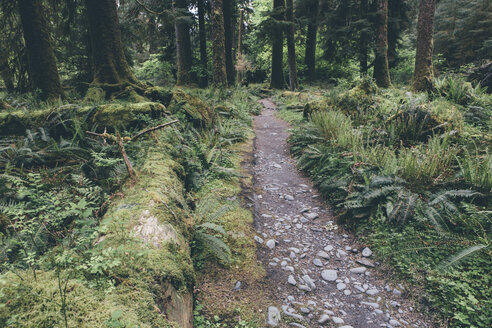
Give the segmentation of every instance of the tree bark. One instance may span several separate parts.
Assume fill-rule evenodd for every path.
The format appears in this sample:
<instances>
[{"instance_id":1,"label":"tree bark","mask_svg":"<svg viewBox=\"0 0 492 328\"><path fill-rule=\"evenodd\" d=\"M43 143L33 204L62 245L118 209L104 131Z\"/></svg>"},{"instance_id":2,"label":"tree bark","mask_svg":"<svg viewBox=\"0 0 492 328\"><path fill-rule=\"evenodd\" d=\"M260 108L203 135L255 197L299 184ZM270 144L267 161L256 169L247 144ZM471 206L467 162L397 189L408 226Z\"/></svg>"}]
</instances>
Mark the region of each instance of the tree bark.
<instances>
[{"instance_id":1,"label":"tree bark","mask_svg":"<svg viewBox=\"0 0 492 328\"><path fill-rule=\"evenodd\" d=\"M93 64L93 78L92 85L96 86L134 84L136 87L139 83L132 72L127 62L124 52L122 43L116 4L116 0L85 0L89 24Z\"/></svg>"},{"instance_id":2,"label":"tree bark","mask_svg":"<svg viewBox=\"0 0 492 328\"><path fill-rule=\"evenodd\" d=\"M294 19L293 0L286 0L286 18L290 25L288 25L286 33L287 37L288 56L289 78L289 85L291 90L294 90L298 88L298 82L296 61L295 40L295 24Z\"/></svg>"},{"instance_id":3,"label":"tree bark","mask_svg":"<svg viewBox=\"0 0 492 328\"><path fill-rule=\"evenodd\" d=\"M284 0L273 0L273 8L274 12L272 16L275 21L274 25L271 32L272 46L272 62L271 81L270 88L281 89L285 88L285 82L283 72L283 33L281 25L281 21L283 21L284 15L284 11L285 5Z\"/></svg>"},{"instance_id":4,"label":"tree bark","mask_svg":"<svg viewBox=\"0 0 492 328\"><path fill-rule=\"evenodd\" d=\"M363 30L361 30L359 38L359 47L360 55L359 53L360 72L362 76L366 75L368 71L368 37L367 33ZM360 19L368 19L367 15L368 11L368 5L367 0L361 0L360 7Z\"/></svg>"},{"instance_id":5,"label":"tree bark","mask_svg":"<svg viewBox=\"0 0 492 328\"><path fill-rule=\"evenodd\" d=\"M213 61L213 80L215 85L218 86L220 85L225 86L227 83L226 64L225 45L224 19L223 10L223 5L222 0L212 0L212 33L213 37L212 39Z\"/></svg>"},{"instance_id":6,"label":"tree bark","mask_svg":"<svg viewBox=\"0 0 492 328\"><path fill-rule=\"evenodd\" d=\"M208 84L208 68L207 64L208 62L207 53L206 38L205 15L204 0L198 0L198 10L199 32L200 59L201 66L200 83L200 87L206 87Z\"/></svg>"},{"instance_id":7,"label":"tree bark","mask_svg":"<svg viewBox=\"0 0 492 328\"><path fill-rule=\"evenodd\" d=\"M237 62L239 63L243 61L242 54L242 44L243 32L243 28L244 10L242 9L241 8L240 12L238 29L237 56ZM238 69L236 75L237 73L237 83L240 84L242 79L242 73L241 69Z\"/></svg>"},{"instance_id":8,"label":"tree bark","mask_svg":"<svg viewBox=\"0 0 492 328\"><path fill-rule=\"evenodd\" d=\"M156 21L154 17L150 15L149 14L147 23L148 29L148 35L149 41L148 39L149 50L149 54L155 54L157 51L157 46L155 40L156 25Z\"/></svg>"},{"instance_id":9,"label":"tree bark","mask_svg":"<svg viewBox=\"0 0 492 328\"><path fill-rule=\"evenodd\" d=\"M236 0L223 0L224 29L225 33L225 48L226 68L227 80L229 85L234 85L236 72L234 62L234 32L235 26L234 21L234 17L236 10Z\"/></svg>"},{"instance_id":10,"label":"tree bark","mask_svg":"<svg viewBox=\"0 0 492 328\"><path fill-rule=\"evenodd\" d=\"M14 83L13 74L8 61L9 57L9 53L3 48L1 44L0 45L0 75L4 82L7 92L10 93L14 91Z\"/></svg>"},{"instance_id":11,"label":"tree bark","mask_svg":"<svg viewBox=\"0 0 492 328\"><path fill-rule=\"evenodd\" d=\"M389 69L388 56L388 0L378 0L378 10L377 14L378 22L378 30L374 66L374 79L376 80L376 84L380 87L389 87L391 84Z\"/></svg>"},{"instance_id":12,"label":"tree bark","mask_svg":"<svg viewBox=\"0 0 492 328\"><path fill-rule=\"evenodd\" d=\"M175 21L176 48L177 66L177 85L188 85L192 83L194 79L193 79L191 71L192 65L192 54L190 32L190 26L186 19L189 19L188 12L188 4L187 0L174 0L174 10L176 14Z\"/></svg>"},{"instance_id":13,"label":"tree bark","mask_svg":"<svg viewBox=\"0 0 492 328\"><path fill-rule=\"evenodd\" d=\"M310 9L308 13L310 15L307 27L307 32L305 50L305 62L307 69L307 77L309 81L314 81L316 78L316 71L315 67L316 63L316 52L317 36L318 26L319 4L319 0L312 0L312 7L308 8Z\"/></svg>"},{"instance_id":14,"label":"tree bark","mask_svg":"<svg viewBox=\"0 0 492 328\"><path fill-rule=\"evenodd\" d=\"M28 66L28 70L33 89L41 89L43 100L55 99L63 95L54 52L51 42L46 19L44 15L41 0L19 0L18 2L24 37L27 52Z\"/></svg>"},{"instance_id":15,"label":"tree bark","mask_svg":"<svg viewBox=\"0 0 492 328\"><path fill-rule=\"evenodd\" d=\"M413 89L416 91L425 91L432 88L433 82L433 70L432 59L434 44L433 45L434 20L436 4L436 0L420 0L417 30L417 48L415 62L415 67L413 83Z\"/></svg>"}]
</instances>

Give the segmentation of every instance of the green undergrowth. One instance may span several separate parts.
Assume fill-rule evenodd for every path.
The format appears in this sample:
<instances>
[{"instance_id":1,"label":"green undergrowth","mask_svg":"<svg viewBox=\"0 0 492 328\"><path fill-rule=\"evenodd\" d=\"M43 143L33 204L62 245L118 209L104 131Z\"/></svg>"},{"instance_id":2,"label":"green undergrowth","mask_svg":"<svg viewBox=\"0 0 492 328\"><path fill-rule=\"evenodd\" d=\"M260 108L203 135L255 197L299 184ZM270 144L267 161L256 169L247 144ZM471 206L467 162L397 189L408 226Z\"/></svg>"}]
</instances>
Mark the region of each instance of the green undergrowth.
<instances>
[{"instance_id":1,"label":"green undergrowth","mask_svg":"<svg viewBox=\"0 0 492 328\"><path fill-rule=\"evenodd\" d=\"M198 271L208 266L229 270L233 265L249 259L255 246L239 234L241 229L250 229L251 217L248 211L241 209L238 198L228 199L239 193L238 151L233 145L247 141L252 112L260 110L256 100L243 89L235 89L218 94L213 90L178 89L172 90L149 88L149 97L164 109L158 116L138 114L122 125L107 121L108 131L118 132L124 140L126 152L136 171L137 181L130 180L118 146L108 135L105 139L85 134L98 128L91 120L85 120L75 115L56 115L56 119L40 121L27 129L23 136L8 135L0 140L0 326L11 327L189 327L193 322L193 291ZM134 142L129 140L143 129L171 121L178 118L180 123L146 134ZM122 115L139 104L119 102ZM249 246L249 255L243 255ZM125 119L120 114L115 119Z\"/></svg>"},{"instance_id":2,"label":"green undergrowth","mask_svg":"<svg viewBox=\"0 0 492 328\"><path fill-rule=\"evenodd\" d=\"M377 256L392 266L397 273L422 289L421 298L449 327L489 327L491 323L490 259L491 217L492 165L490 123L490 97L470 86L463 86L465 95L461 97L442 91L428 95L411 93L397 89L379 90L371 80L364 80L351 90L333 89L304 106L304 111L288 110L287 104L293 108L302 103L301 96L289 94L278 97L281 109L279 116L287 119L295 126L289 140L293 155L297 158L299 167L310 175L320 191L337 211L339 222L350 228L377 250Z\"/></svg>"}]
</instances>

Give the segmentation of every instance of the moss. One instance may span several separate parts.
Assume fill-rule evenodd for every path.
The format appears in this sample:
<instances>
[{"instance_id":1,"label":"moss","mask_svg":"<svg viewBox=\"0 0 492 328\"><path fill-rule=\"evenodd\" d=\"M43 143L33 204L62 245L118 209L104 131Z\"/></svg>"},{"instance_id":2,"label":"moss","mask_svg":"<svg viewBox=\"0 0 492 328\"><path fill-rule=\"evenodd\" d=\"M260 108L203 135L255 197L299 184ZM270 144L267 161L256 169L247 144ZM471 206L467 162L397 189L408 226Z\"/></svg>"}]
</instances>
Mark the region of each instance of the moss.
<instances>
[{"instance_id":1,"label":"moss","mask_svg":"<svg viewBox=\"0 0 492 328\"><path fill-rule=\"evenodd\" d=\"M304 106L303 113L303 118L308 119L313 113L321 111L327 110L329 105L326 101L322 100L318 100L310 102L309 102Z\"/></svg>"},{"instance_id":2,"label":"moss","mask_svg":"<svg viewBox=\"0 0 492 328\"><path fill-rule=\"evenodd\" d=\"M167 109L162 104L153 102L142 102L140 103L115 103L100 105L95 107L91 106L82 107L75 105L67 105L62 107L31 111L20 110L9 112L0 113L0 135L24 135L27 129L35 129L40 127L47 123L55 114L59 114L63 119L67 119L73 116L83 119L89 118L90 125L97 125L101 131L106 127L111 130L115 128L123 128L134 127L138 122L141 115L157 118L164 114Z\"/></svg>"},{"instance_id":3,"label":"moss","mask_svg":"<svg viewBox=\"0 0 492 328\"><path fill-rule=\"evenodd\" d=\"M174 114L185 114L186 118L193 123L198 126L210 126L215 120L215 112L204 102L199 98L193 96L181 89L175 89L173 92L173 96L169 106L169 110Z\"/></svg>"},{"instance_id":4,"label":"moss","mask_svg":"<svg viewBox=\"0 0 492 328\"><path fill-rule=\"evenodd\" d=\"M173 95L172 91L166 88L157 86L155 87L151 87L147 88L145 92L145 96L153 101L159 102L167 107L170 103L171 99Z\"/></svg>"},{"instance_id":5,"label":"moss","mask_svg":"<svg viewBox=\"0 0 492 328\"><path fill-rule=\"evenodd\" d=\"M106 96L106 92L101 88L96 87L92 87L88 89L84 98L84 102L95 103L99 103L105 100Z\"/></svg>"}]
</instances>

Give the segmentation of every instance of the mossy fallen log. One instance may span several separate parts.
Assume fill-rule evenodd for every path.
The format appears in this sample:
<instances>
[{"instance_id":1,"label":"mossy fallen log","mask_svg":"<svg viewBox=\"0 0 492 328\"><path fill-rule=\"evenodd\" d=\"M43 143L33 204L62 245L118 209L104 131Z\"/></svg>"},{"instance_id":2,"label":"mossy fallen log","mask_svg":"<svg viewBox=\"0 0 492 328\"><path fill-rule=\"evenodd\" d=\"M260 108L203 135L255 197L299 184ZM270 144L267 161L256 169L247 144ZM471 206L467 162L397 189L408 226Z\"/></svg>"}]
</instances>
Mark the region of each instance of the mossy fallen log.
<instances>
[{"instance_id":1,"label":"mossy fallen log","mask_svg":"<svg viewBox=\"0 0 492 328\"><path fill-rule=\"evenodd\" d=\"M170 103L168 108L172 114L184 114L188 120L192 122L196 126L209 126L215 122L216 116L214 109L209 106L204 102L200 98L193 96L181 89L175 89Z\"/></svg>"},{"instance_id":2,"label":"mossy fallen log","mask_svg":"<svg viewBox=\"0 0 492 328\"><path fill-rule=\"evenodd\" d=\"M61 122L75 118L83 121L87 123L89 128L96 127L98 131L102 131L106 128L110 131L117 129L122 129L132 127L136 127L144 117L158 118L166 113L166 109L164 105L156 102L141 102L139 103L114 103L92 106L66 105L56 108L32 111L20 110L0 113L0 135L24 135L27 129L35 130L40 127L47 126L53 127L52 131L55 135L63 132L60 126Z\"/></svg>"}]
</instances>

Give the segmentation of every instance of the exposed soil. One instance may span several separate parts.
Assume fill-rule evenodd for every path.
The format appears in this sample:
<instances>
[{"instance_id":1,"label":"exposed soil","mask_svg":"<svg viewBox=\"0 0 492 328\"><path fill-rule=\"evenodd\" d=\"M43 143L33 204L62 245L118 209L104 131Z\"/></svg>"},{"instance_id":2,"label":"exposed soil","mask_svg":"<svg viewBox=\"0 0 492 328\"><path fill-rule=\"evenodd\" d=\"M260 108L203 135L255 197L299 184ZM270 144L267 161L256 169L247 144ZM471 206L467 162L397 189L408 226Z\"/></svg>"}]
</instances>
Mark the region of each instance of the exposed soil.
<instances>
[{"instance_id":1,"label":"exposed soil","mask_svg":"<svg viewBox=\"0 0 492 328\"><path fill-rule=\"evenodd\" d=\"M411 296L402 285L387 282L384 272L367 249L362 256L363 249L352 236L336 224L331 210L319 197L310 180L298 171L294 161L290 156L288 144L288 124L275 116L276 106L270 99L262 99L264 110L255 118L254 127L256 135L253 164L249 168L253 177L253 192L250 196L254 204L256 239L259 245L259 257L267 271L266 287L274 297L276 303L268 311L271 317L278 309L281 317L278 327L294 326L301 327L397 327L431 327L427 319L412 308ZM271 326L277 322L273 318Z\"/></svg>"}]
</instances>

